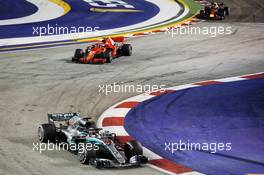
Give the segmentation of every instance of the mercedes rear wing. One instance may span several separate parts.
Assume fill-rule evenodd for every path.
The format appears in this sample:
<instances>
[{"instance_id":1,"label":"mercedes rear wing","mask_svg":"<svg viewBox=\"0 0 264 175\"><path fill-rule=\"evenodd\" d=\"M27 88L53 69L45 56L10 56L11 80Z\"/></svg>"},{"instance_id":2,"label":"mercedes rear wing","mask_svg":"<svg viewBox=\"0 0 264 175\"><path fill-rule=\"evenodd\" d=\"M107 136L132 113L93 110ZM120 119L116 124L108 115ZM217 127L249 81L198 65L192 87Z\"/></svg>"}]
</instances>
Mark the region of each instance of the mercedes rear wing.
<instances>
[{"instance_id":1,"label":"mercedes rear wing","mask_svg":"<svg viewBox=\"0 0 264 175\"><path fill-rule=\"evenodd\" d=\"M60 121L67 121L74 117L74 116L78 116L78 114L74 112L69 112L71 113L60 113L48 114L48 120L49 122Z\"/></svg>"}]
</instances>

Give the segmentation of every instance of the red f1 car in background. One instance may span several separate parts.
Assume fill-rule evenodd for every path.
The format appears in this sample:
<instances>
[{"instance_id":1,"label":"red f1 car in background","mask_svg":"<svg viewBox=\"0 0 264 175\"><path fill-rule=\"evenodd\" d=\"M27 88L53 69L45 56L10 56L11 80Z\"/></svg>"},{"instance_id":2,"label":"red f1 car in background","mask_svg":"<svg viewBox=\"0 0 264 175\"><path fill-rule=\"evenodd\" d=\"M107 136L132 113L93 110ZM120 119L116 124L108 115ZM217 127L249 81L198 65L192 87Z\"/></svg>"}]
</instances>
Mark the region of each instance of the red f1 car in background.
<instances>
[{"instance_id":1,"label":"red f1 car in background","mask_svg":"<svg viewBox=\"0 0 264 175\"><path fill-rule=\"evenodd\" d=\"M208 19L221 20L225 19L225 17L229 15L229 8L222 3L219 3L216 2L212 3L212 4L208 6L208 5L204 7L204 10L201 10L199 14L196 16L200 19Z\"/></svg>"},{"instance_id":2,"label":"red f1 car in background","mask_svg":"<svg viewBox=\"0 0 264 175\"><path fill-rule=\"evenodd\" d=\"M129 44L125 43L124 38L125 37L117 37L113 38L104 38L102 41L87 47L84 52L82 49L76 49L75 52L74 57L72 57L72 62L83 63L87 64L92 63L111 63L112 59L113 59L120 56L130 56L132 53L132 48L131 44Z\"/></svg>"}]
</instances>

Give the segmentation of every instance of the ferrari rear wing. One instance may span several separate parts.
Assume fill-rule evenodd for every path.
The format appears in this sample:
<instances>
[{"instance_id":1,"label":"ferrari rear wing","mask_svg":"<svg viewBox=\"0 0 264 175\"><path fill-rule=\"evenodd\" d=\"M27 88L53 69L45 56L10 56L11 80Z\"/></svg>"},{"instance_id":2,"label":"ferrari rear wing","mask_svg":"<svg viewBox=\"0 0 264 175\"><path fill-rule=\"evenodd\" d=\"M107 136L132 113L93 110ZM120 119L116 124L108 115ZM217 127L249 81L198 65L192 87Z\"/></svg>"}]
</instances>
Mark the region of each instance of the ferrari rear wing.
<instances>
[{"instance_id":1,"label":"ferrari rear wing","mask_svg":"<svg viewBox=\"0 0 264 175\"><path fill-rule=\"evenodd\" d=\"M73 113L74 112L70 113L60 113L48 114L48 121L54 122L55 121L67 121L71 119L72 117L77 116L77 113Z\"/></svg>"},{"instance_id":2,"label":"ferrari rear wing","mask_svg":"<svg viewBox=\"0 0 264 175\"><path fill-rule=\"evenodd\" d=\"M111 39L115 42L124 42L125 38L122 36L118 37L111 37Z\"/></svg>"}]
</instances>

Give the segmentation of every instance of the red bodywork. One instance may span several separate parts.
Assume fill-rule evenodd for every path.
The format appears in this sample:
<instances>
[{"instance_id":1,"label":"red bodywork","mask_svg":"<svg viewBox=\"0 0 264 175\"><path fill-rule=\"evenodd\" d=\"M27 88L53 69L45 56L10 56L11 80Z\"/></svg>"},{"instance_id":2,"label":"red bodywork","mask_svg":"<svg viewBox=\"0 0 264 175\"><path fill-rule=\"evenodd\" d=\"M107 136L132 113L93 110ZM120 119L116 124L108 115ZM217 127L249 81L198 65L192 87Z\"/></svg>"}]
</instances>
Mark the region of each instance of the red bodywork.
<instances>
[{"instance_id":1,"label":"red bodywork","mask_svg":"<svg viewBox=\"0 0 264 175\"><path fill-rule=\"evenodd\" d=\"M117 57L117 51L119 47L113 43L117 42L122 43L124 42L124 37L116 37L114 38L106 38L102 41L104 42L99 42L90 46L86 47L88 48L86 49L90 51L86 54L84 52L84 57L80 58L78 62L83 63L105 63L106 61L106 59L101 56L106 52L107 49L111 49L111 53L112 57Z\"/></svg>"}]
</instances>

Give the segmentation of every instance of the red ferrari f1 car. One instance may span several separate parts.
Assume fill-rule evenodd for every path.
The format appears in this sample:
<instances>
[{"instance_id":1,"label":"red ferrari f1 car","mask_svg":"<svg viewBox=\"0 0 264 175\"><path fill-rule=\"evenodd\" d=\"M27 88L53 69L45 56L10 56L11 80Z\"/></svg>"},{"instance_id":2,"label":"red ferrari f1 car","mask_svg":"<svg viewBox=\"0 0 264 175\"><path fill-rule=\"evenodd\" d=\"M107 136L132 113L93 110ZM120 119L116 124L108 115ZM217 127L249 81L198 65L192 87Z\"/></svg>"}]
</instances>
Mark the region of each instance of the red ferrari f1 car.
<instances>
[{"instance_id":1,"label":"red ferrari f1 car","mask_svg":"<svg viewBox=\"0 0 264 175\"><path fill-rule=\"evenodd\" d=\"M87 64L92 63L111 63L112 59L122 56L130 56L132 53L132 48L131 44L128 44L124 42L124 37L117 37L113 38L104 38L102 41L87 47L84 52L82 49L76 49L75 52L74 56L72 58L72 62L83 63Z\"/></svg>"}]
</instances>

